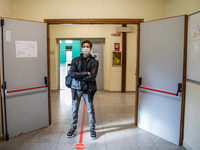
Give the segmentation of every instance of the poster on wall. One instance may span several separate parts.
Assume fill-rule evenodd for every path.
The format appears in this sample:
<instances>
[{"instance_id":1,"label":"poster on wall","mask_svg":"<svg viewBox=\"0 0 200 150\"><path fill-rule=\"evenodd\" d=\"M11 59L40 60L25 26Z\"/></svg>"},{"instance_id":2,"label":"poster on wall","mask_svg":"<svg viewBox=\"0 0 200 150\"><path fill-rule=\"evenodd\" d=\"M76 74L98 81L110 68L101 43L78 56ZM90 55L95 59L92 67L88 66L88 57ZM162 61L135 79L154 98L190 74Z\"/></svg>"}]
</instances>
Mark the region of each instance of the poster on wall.
<instances>
[{"instance_id":1,"label":"poster on wall","mask_svg":"<svg viewBox=\"0 0 200 150\"><path fill-rule=\"evenodd\" d=\"M114 51L120 51L120 43L114 43Z\"/></svg>"},{"instance_id":2,"label":"poster on wall","mask_svg":"<svg viewBox=\"0 0 200 150\"><path fill-rule=\"evenodd\" d=\"M111 36L114 37L120 37L121 35L121 33L111 33Z\"/></svg>"},{"instance_id":3,"label":"poster on wall","mask_svg":"<svg viewBox=\"0 0 200 150\"><path fill-rule=\"evenodd\" d=\"M98 60L98 53L92 53L93 57L97 60Z\"/></svg>"},{"instance_id":4,"label":"poster on wall","mask_svg":"<svg viewBox=\"0 0 200 150\"><path fill-rule=\"evenodd\" d=\"M6 42L11 42L11 31L6 31Z\"/></svg>"},{"instance_id":5,"label":"poster on wall","mask_svg":"<svg viewBox=\"0 0 200 150\"><path fill-rule=\"evenodd\" d=\"M112 57L113 55L112 61L113 59L112 64L112 66L121 66L121 61L122 63L121 59L122 61L122 56L121 51L113 51L112 54L113 52Z\"/></svg>"},{"instance_id":6,"label":"poster on wall","mask_svg":"<svg viewBox=\"0 0 200 150\"><path fill-rule=\"evenodd\" d=\"M193 33L192 40L199 40L200 38L200 25L197 25L193 27Z\"/></svg>"},{"instance_id":7,"label":"poster on wall","mask_svg":"<svg viewBox=\"0 0 200 150\"><path fill-rule=\"evenodd\" d=\"M16 56L17 58L32 57L37 57L37 42L35 41L16 41L15 44L16 48L15 46L16 50Z\"/></svg>"}]
</instances>

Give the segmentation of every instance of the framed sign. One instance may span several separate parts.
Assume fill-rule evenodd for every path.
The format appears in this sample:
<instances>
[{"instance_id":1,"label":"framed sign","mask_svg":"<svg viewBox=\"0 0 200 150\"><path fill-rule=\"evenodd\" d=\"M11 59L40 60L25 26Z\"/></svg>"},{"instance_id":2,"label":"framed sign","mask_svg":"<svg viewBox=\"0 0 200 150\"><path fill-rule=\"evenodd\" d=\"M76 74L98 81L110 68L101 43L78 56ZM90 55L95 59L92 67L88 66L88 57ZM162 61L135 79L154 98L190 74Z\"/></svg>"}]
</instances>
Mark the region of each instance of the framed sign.
<instances>
[{"instance_id":1,"label":"framed sign","mask_svg":"<svg viewBox=\"0 0 200 150\"><path fill-rule=\"evenodd\" d=\"M121 66L122 60L122 55L121 51L113 51L112 54L113 52L112 57L113 62L112 60L112 66Z\"/></svg>"},{"instance_id":2,"label":"framed sign","mask_svg":"<svg viewBox=\"0 0 200 150\"><path fill-rule=\"evenodd\" d=\"M114 51L120 51L120 43L114 43Z\"/></svg>"}]
</instances>

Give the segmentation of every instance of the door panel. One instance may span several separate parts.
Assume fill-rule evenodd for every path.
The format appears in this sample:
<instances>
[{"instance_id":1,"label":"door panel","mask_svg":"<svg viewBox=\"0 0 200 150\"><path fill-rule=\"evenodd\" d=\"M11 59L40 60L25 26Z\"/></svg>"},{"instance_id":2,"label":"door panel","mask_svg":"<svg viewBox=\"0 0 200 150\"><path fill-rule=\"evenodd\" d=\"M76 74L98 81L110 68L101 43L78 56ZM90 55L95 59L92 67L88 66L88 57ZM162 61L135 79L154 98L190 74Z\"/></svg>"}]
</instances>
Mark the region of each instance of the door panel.
<instances>
[{"instance_id":1,"label":"door panel","mask_svg":"<svg viewBox=\"0 0 200 150\"><path fill-rule=\"evenodd\" d=\"M4 29L3 33L4 37L4 50L5 82L6 80L8 94L6 94L7 115L7 119L8 131L9 137L13 137L22 134L41 128L45 127L49 125L48 108L48 89L44 87L44 88L35 89L24 91L20 91L12 93L9 93L14 90L25 89L29 88L45 86L44 77L47 77L47 63L46 24L44 23L26 21L9 19L4 19ZM10 34L10 39L6 37L9 32Z\"/></svg>"},{"instance_id":2,"label":"door panel","mask_svg":"<svg viewBox=\"0 0 200 150\"><path fill-rule=\"evenodd\" d=\"M103 66L104 68L103 61L103 45L102 41L92 41L91 39L92 44L93 42L92 55L97 55L98 58L97 58L99 62L99 67L97 76L96 80L97 84L97 90L104 90L104 74L103 69L104 71Z\"/></svg>"},{"instance_id":3,"label":"door panel","mask_svg":"<svg viewBox=\"0 0 200 150\"><path fill-rule=\"evenodd\" d=\"M178 88L178 83L182 83L183 79L183 65L184 45L185 15L180 17L170 18L151 22L141 23L140 46L140 65L139 76L142 77L142 87L145 87L158 90L176 93ZM140 88L139 92L138 115L138 127L139 127L145 130L165 139L178 145L179 144L180 126L181 106L181 102L182 98L180 92L178 96L173 95L169 95L165 93L160 93Z\"/></svg>"}]
</instances>

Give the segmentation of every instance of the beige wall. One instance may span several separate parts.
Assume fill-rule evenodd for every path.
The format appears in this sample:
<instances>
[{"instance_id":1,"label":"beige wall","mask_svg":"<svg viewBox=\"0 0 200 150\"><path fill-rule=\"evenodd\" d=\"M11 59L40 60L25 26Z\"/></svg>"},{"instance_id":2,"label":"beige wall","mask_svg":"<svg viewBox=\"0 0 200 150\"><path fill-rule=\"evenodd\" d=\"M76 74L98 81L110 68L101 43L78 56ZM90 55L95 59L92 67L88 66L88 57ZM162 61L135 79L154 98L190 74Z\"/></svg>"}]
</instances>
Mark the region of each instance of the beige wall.
<instances>
[{"instance_id":1,"label":"beige wall","mask_svg":"<svg viewBox=\"0 0 200 150\"><path fill-rule=\"evenodd\" d=\"M188 14L187 15L194 13L198 11L200 11L200 0L166 0L166 16L168 17L182 15Z\"/></svg>"},{"instance_id":2,"label":"beige wall","mask_svg":"<svg viewBox=\"0 0 200 150\"><path fill-rule=\"evenodd\" d=\"M0 0L0 17L2 17L13 18L14 16L14 0Z\"/></svg>"},{"instance_id":3,"label":"beige wall","mask_svg":"<svg viewBox=\"0 0 200 150\"><path fill-rule=\"evenodd\" d=\"M44 19L67 18L143 18L147 20L157 19L165 17L166 13L166 0L15 0L15 18L25 19L39 21L43 21Z\"/></svg>"},{"instance_id":4,"label":"beige wall","mask_svg":"<svg viewBox=\"0 0 200 150\"><path fill-rule=\"evenodd\" d=\"M51 25L50 28L50 44L50 49L55 52L55 55L51 55L51 86L54 90L59 88L59 79L59 72L58 74L59 68L59 56L58 43L56 39L64 38L68 39L95 38L105 38L104 57L104 90L113 91L120 91L121 89L121 67L113 67L112 64L112 51L114 51L114 43L120 43L121 47L122 45L121 40L122 42L122 37L113 37L112 38L111 33L116 33L116 27L122 25ZM136 64L137 30L137 25L128 25L133 27L135 32L131 33L127 33L128 40L127 41L127 83L126 87L127 91L135 91L135 76ZM120 47L120 51L122 48Z\"/></svg>"}]
</instances>

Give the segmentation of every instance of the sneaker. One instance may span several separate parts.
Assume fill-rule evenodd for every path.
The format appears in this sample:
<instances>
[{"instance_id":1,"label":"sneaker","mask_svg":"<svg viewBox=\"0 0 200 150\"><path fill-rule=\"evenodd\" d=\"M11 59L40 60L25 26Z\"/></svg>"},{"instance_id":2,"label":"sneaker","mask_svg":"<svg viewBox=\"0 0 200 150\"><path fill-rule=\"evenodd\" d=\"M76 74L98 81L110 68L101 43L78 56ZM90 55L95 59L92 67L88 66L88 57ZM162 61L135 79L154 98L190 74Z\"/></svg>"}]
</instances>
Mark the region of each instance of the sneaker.
<instances>
[{"instance_id":1,"label":"sneaker","mask_svg":"<svg viewBox=\"0 0 200 150\"><path fill-rule=\"evenodd\" d=\"M90 135L91 139L96 139L96 131L94 130L90 130Z\"/></svg>"},{"instance_id":2,"label":"sneaker","mask_svg":"<svg viewBox=\"0 0 200 150\"><path fill-rule=\"evenodd\" d=\"M72 127L67 134L67 137L70 138L74 136L76 132L76 129L72 129Z\"/></svg>"}]
</instances>

